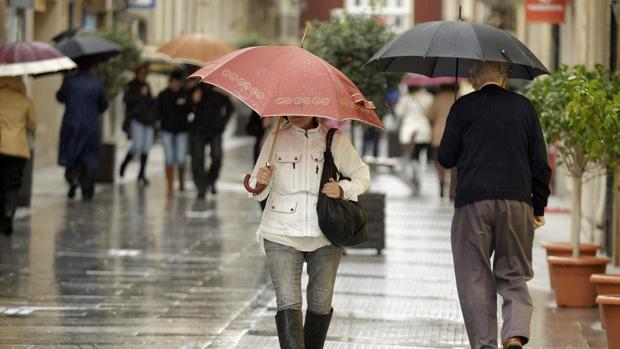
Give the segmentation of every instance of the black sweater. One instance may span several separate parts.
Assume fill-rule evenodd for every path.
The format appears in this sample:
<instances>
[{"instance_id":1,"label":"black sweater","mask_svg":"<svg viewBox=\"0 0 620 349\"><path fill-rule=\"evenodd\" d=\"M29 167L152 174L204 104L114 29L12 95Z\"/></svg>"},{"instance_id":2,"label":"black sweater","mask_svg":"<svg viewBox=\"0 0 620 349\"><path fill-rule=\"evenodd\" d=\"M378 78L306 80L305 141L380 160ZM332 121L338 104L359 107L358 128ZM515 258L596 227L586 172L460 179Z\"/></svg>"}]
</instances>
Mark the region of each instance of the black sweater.
<instances>
[{"instance_id":1,"label":"black sweater","mask_svg":"<svg viewBox=\"0 0 620 349\"><path fill-rule=\"evenodd\" d=\"M157 97L154 110L156 117L160 122L161 130L173 133L188 132L188 115L191 110L191 104L189 103L189 99L185 91L173 92L170 88L166 88Z\"/></svg>"},{"instance_id":2,"label":"black sweater","mask_svg":"<svg viewBox=\"0 0 620 349\"><path fill-rule=\"evenodd\" d=\"M457 180L455 204L457 208L482 200L513 200L525 202L531 205L536 216L542 216L550 193L549 184L551 172L548 162L547 151L540 124L533 106L527 98L492 84L460 98L451 108L439 150L438 159L440 164L448 169L457 166Z\"/></svg>"}]
</instances>

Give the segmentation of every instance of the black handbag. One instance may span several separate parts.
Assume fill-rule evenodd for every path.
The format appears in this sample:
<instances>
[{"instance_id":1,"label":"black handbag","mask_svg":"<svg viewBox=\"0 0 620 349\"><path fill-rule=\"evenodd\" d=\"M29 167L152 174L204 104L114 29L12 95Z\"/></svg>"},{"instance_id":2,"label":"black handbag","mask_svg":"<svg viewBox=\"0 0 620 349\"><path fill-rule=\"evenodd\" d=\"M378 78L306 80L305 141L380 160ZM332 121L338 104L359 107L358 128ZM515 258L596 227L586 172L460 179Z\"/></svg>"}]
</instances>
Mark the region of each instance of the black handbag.
<instances>
[{"instance_id":1,"label":"black handbag","mask_svg":"<svg viewBox=\"0 0 620 349\"><path fill-rule=\"evenodd\" d=\"M319 189L317 207L318 220L320 229L329 241L333 244L339 246L351 246L359 244L368 239L368 234L366 213L357 202L343 199L337 199L331 198L322 193L321 190L331 177L337 180L351 180L342 176L335 165L331 149L332 140L337 129L333 128L328 131L326 139L326 150L324 154L324 162Z\"/></svg>"}]
</instances>

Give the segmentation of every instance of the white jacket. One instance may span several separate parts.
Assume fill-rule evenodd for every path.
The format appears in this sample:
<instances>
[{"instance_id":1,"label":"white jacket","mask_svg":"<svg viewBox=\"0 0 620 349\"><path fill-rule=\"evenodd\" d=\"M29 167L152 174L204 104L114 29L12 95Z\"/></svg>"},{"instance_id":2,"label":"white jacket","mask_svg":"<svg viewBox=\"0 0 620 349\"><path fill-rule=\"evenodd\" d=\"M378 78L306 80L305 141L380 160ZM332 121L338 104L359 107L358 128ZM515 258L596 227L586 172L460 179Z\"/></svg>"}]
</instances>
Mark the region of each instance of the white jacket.
<instances>
[{"instance_id":1,"label":"white jacket","mask_svg":"<svg viewBox=\"0 0 620 349\"><path fill-rule=\"evenodd\" d=\"M296 237L316 237L321 236L316 208L324 158L327 128L322 126L307 131L287 123L280 130L272 160L273 174L270 184L261 194L251 196L260 201L269 196L261 221L260 230L272 234ZM336 131L331 148L335 163L342 175L351 178L351 181L343 180L339 182L344 194L344 199L356 201L358 196L367 190L371 181L368 167L361 159L349 140L344 134ZM264 167L268 159L273 137L273 133L266 139L255 167L250 181L253 187L256 183L256 176L259 168Z\"/></svg>"},{"instance_id":2,"label":"white jacket","mask_svg":"<svg viewBox=\"0 0 620 349\"><path fill-rule=\"evenodd\" d=\"M413 94L406 94L401 96L395 107L395 112L402 121L399 132L399 140L401 144L408 144L412 142L417 143L431 143L432 134L430 122L427 116L427 113L433 100L432 95L424 90L421 90Z\"/></svg>"}]
</instances>

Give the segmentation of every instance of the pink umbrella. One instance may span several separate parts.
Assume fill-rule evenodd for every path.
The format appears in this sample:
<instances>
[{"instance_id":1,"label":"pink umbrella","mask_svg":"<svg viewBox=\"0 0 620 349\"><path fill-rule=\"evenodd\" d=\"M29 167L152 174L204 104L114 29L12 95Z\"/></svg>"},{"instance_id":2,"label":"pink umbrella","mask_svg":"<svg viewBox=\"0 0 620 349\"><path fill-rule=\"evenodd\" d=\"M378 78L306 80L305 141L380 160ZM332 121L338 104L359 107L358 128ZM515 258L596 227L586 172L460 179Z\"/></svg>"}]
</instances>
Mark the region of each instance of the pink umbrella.
<instances>
[{"instance_id":1,"label":"pink umbrella","mask_svg":"<svg viewBox=\"0 0 620 349\"><path fill-rule=\"evenodd\" d=\"M337 121L356 120L382 129L383 125L374 111L374 105L366 99L354 83L341 72L324 60L300 47L292 46L260 46L237 50L211 62L193 74L192 77L198 77L204 82L220 87L235 96L263 117L279 117L278 130L284 116L297 115L310 116L329 119ZM265 187L249 188L249 174L244 183L248 191L255 193L262 191ZM278 134L276 130L267 166L269 166Z\"/></svg>"},{"instance_id":2,"label":"pink umbrella","mask_svg":"<svg viewBox=\"0 0 620 349\"><path fill-rule=\"evenodd\" d=\"M56 72L75 68L76 64L73 61L51 46L40 42L15 42L0 46L0 76L32 75Z\"/></svg>"},{"instance_id":3,"label":"pink umbrella","mask_svg":"<svg viewBox=\"0 0 620 349\"><path fill-rule=\"evenodd\" d=\"M458 81L453 77L428 77L424 75L418 74L409 74L403 79L403 83L408 86L417 86L421 87L442 85L447 84L454 84Z\"/></svg>"}]
</instances>

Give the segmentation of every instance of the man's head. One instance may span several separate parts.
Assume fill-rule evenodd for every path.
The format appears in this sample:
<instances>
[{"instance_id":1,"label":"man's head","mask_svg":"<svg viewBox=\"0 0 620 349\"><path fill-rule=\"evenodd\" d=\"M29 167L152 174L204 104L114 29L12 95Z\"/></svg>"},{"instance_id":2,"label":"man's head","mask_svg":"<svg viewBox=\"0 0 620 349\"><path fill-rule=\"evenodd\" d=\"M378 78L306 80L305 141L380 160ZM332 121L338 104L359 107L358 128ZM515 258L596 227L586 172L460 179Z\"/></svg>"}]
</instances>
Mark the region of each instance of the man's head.
<instances>
[{"instance_id":1,"label":"man's head","mask_svg":"<svg viewBox=\"0 0 620 349\"><path fill-rule=\"evenodd\" d=\"M469 70L473 87L477 90L481 88L484 84L493 82L498 84L503 87L505 87L508 78L509 68L506 63L494 62L480 62L473 65Z\"/></svg>"},{"instance_id":2,"label":"man's head","mask_svg":"<svg viewBox=\"0 0 620 349\"><path fill-rule=\"evenodd\" d=\"M169 84L170 89L176 92L180 91L183 85L183 81L184 75L183 71L180 69L175 69L170 73Z\"/></svg>"},{"instance_id":3,"label":"man's head","mask_svg":"<svg viewBox=\"0 0 620 349\"><path fill-rule=\"evenodd\" d=\"M149 68L147 64L142 64L136 68L135 73L136 78L141 81L145 81L149 72Z\"/></svg>"}]
</instances>

